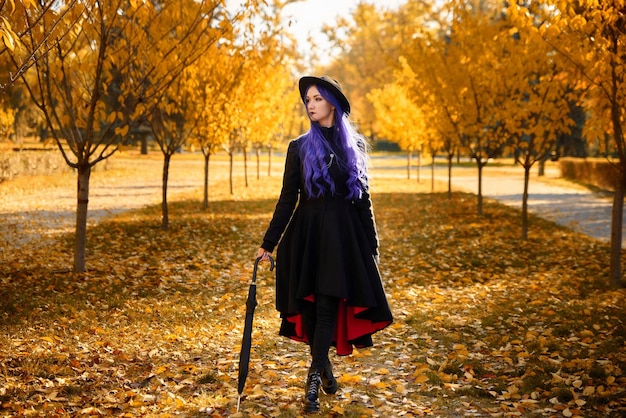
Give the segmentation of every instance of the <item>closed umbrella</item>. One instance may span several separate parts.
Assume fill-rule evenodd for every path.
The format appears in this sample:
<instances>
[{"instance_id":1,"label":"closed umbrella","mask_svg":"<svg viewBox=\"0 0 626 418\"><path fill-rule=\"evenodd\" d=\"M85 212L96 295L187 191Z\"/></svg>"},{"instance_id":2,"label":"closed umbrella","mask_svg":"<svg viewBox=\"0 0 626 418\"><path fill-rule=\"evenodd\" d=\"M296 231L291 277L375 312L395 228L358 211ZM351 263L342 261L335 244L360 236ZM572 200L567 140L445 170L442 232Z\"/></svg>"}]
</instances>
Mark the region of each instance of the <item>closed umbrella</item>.
<instances>
[{"instance_id":1,"label":"closed umbrella","mask_svg":"<svg viewBox=\"0 0 626 418\"><path fill-rule=\"evenodd\" d=\"M263 257L258 257L255 261L252 278L246 302L246 313L239 362L238 387L238 399L237 410L238 412L241 398L248 372L252 338L252 327L254 312L257 305L256 294L256 278L258 265L262 258ZM274 261L272 257L269 257L270 263L270 270L274 270Z\"/></svg>"}]
</instances>

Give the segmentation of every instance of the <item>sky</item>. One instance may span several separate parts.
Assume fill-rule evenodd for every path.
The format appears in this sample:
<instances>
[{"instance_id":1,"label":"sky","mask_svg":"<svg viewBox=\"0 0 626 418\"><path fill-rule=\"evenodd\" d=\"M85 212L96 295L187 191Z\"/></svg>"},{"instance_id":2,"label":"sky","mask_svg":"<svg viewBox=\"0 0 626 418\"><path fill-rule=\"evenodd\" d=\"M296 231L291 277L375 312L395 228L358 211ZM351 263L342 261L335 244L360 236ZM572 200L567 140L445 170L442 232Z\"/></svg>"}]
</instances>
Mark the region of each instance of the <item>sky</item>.
<instances>
[{"instance_id":1,"label":"sky","mask_svg":"<svg viewBox=\"0 0 626 418\"><path fill-rule=\"evenodd\" d=\"M349 17L356 8L358 4L362 2L374 4L379 8L390 8L405 4L407 0L302 0L285 6L283 13L285 20L285 27L296 37L300 50L304 53L309 49L307 40L309 36L313 37L321 48L326 48L330 45L325 41L326 37L322 32L322 26L326 24L334 24L338 16ZM227 4L236 5L240 1L234 0L227 0ZM291 19L291 25L287 24Z\"/></svg>"},{"instance_id":2,"label":"sky","mask_svg":"<svg viewBox=\"0 0 626 418\"><path fill-rule=\"evenodd\" d=\"M291 19L292 23L287 29L293 33L297 40L301 50L305 52L308 47L307 37L312 36L320 46L325 49L329 43L321 42L327 39L322 32L322 26L326 24L334 24L338 16L349 17L356 8L359 3L363 2L375 4L379 8L383 7L387 8L396 7L407 2L404 0L382 0L377 1L371 0L303 0L285 6L283 13L286 20Z\"/></svg>"}]
</instances>

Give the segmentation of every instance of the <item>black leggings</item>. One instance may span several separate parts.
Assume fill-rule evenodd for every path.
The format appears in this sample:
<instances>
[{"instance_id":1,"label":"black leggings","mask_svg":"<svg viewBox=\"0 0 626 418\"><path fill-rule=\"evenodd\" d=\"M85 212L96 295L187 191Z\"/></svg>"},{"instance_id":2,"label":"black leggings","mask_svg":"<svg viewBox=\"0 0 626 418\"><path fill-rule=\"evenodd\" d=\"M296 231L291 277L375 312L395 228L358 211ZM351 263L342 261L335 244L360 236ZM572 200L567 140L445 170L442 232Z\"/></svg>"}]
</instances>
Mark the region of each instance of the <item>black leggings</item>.
<instances>
[{"instance_id":1,"label":"black leggings","mask_svg":"<svg viewBox=\"0 0 626 418\"><path fill-rule=\"evenodd\" d=\"M311 366L311 370L322 371L328 360L328 355L329 351L335 331L339 302L338 298L325 295L316 295L315 303L305 302L302 311L303 324L310 346L312 359Z\"/></svg>"}]
</instances>

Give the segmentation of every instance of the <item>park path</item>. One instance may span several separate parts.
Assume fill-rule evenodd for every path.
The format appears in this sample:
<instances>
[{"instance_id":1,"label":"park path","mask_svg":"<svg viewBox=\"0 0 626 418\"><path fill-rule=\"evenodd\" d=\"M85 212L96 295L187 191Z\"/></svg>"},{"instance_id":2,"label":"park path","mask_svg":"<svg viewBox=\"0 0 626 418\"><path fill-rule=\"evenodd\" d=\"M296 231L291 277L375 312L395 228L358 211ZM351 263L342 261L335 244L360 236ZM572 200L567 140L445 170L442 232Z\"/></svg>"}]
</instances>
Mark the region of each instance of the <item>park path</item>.
<instances>
[{"instance_id":1,"label":"park path","mask_svg":"<svg viewBox=\"0 0 626 418\"><path fill-rule=\"evenodd\" d=\"M531 213L602 241L609 242L611 234L611 223L612 197L592 192L586 188L574 184L568 185L563 181L549 181L560 178L560 172L557 168L546 169L545 178L538 178L534 169L529 182L529 189L528 208ZM494 199L509 206L521 209L524 180L522 168L509 168L505 169L486 166L483 170L483 180L482 189L484 197ZM453 168L452 183L454 189L477 194L478 190L477 168L458 168ZM435 179L447 182L447 174L443 172L435 174ZM626 224L623 228L623 236L626 237Z\"/></svg>"},{"instance_id":2,"label":"park path","mask_svg":"<svg viewBox=\"0 0 626 418\"><path fill-rule=\"evenodd\" d=\"M59 181L54 181L42 191L42 186L37 178L30 182L18 179L11 184L0 184L0 244L9 244L13 248L18 249L24 246L35 246L46 245L44 239L75 230L76 199L76 175L71 172L57 174ZM139 164L126 160L113 158L99 166L91 173L88 221L88 226L94 225L105 217L122 212L160 203L162 195L162 161L158 159L144 159ZM191 192L203 187L203 162L196 160L184 160L172 158L168 182L168 200L178 195ZM111 170L106 176L101 175L102 170Z\"/></svg>"},{"instance_id":3,"label":"park path","mask_svg":"<svg viewBox=\"0 0 626 418\"><path fill-rule=\"evenodd\" d=\"M24 246L46 245L45 238L73 231L75 224L75 175L69 172L61 175L64 181L54 182L42 193L40 184L22 182L26 185L18 188L0 184L0 245L18 249ZM591 192L579 186L566 186L532 176L529 188L529 210L539 216L600 240L606 241L610 240L611 211L612 199ZM92 225L107 216L161 202L161 161L157 159L147 159L138 164L123 160L112 160L108 168L121 174L102 176L97 169L91 176L88 224ZM523 173L521 169L491 167L484 167L483 196L517 208L521 208L523 185ZM168 192L168 199L203 188L202 161L174 158L171 163ZM477 172L475 168L453 167L452 183L455 190L477 193ZM435 179L447 183L447 169L436 169ZM547 172L547 180L560 177L560 173L554 167ZM421 169L421 181L430 181L430 169ZM227 170L212 170L212 179L227 175ZM283 169L278 157L275 164L276 170ZM210 165L216 167L227 163L216 161ZM402 177L402 170L397 170L393 175ZM386 175L383 170L379 170L377 174Z\"/></svg>"}]
</instances>

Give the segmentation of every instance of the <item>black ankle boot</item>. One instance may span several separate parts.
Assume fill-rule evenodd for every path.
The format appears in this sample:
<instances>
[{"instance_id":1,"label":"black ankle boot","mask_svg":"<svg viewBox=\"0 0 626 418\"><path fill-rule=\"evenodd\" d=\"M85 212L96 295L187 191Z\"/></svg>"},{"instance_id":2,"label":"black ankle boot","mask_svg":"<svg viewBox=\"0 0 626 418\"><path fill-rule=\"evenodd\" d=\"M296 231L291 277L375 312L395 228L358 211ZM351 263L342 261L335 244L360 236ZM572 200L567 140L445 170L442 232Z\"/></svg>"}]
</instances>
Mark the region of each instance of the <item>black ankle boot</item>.
<instances>
[{"instance_id":1,"label":"black ankle boot","mask_svg":"<svg viewBox=\"0 0 626 418\"><path fill-rule=\"evenodd\" d=\"M319 399L319 391L321 384L321 377L319 371L311 371L308 375L305 390L305 394L304 405L305 413L310 413L319 412L320 408Z\"/></svg>"},{"instance_id":2,"label":"black ankle boot","mask_svg":"<svg viewBox=\"0 0 626 418\"><path fill-rule=\"evenodd\" d=\"M335 394L338 389L338 383L333 374L332 364L329 359L321 373L322 387L323 391L327 394Z\"/></svg>"}]
</instances>

